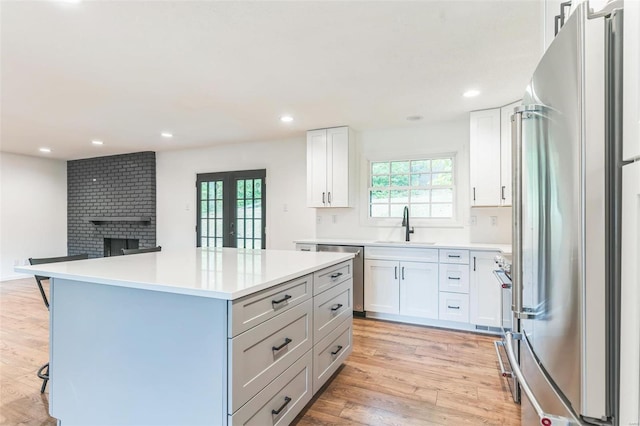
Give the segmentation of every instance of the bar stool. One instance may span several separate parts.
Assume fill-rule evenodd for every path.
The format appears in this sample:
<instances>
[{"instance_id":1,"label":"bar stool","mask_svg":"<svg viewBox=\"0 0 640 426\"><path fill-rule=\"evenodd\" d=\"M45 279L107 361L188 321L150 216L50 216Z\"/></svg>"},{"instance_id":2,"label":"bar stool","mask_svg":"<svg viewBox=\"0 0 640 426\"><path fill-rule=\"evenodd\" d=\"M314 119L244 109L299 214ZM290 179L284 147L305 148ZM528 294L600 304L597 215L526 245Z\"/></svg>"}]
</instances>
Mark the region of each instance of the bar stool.
<instances>
[{"instance_id":1,"label":"bar stool","mask_svg":"<svg viewBox=\"0 0 640 426\"><path fill-rule=\"evenodd\" d=\"M88 254L80 254L80 255L45 258L28 258L31 265L62 262L68 261L88 259ZM44 393L49 378L49 362L40 367L36 375L44 381L41 388L41 393ZM46 276L34 275L35 278L44 303L48 311L49 309L49 302L41 281L50 279Z\"/></svg>"}]
</instances>

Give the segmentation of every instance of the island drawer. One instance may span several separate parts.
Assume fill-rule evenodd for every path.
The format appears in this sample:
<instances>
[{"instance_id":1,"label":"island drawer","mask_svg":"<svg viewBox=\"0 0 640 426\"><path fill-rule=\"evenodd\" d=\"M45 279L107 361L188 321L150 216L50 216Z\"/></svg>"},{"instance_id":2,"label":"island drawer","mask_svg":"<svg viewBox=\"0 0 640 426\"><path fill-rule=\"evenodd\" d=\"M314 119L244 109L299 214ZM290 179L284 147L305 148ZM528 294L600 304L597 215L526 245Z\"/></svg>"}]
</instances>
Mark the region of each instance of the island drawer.
<instances>
[{"instance_id":1,"label":"island drawer","mask_svg":"<svg viewBox=\"0 0 640 426\"><path fill-rule=\"evenodd\" d=\"M271 288L264 290L250 296L233 301L229 301L231 316L231 320L229 323L229 335L235 336L281 313L286 311L299 304L311 298L312 294L312 288L313 276L310 274L303 277L289 281Z\"/></svg>"},{"instance_id":2,"label":"island drawer","mask_svg":"<svg viewBox=\"0 0 640 426\"><path fill-rule=\"evenodd\" d=\"M352 280L348 280L334 287L319 295L314 297L314 314L313 318L314 324L314 341L319 341L327 335L348 317L351 317L353 312L352 303L353 298L352 291Z\"/></svg>"},{"instance_id":3,"label":"island drawer","mask_svg":"<svg viewBox=\"0 0 640 426\"><path fill-rule=\"evenodd\" d=\"M233 413L289 367L297 359L312 347L313 338L312 307L312 301L308 300L234 338L228 340L229 400L229 412Z\"/></svg>"},{"instance_id":4,"label":"island drawer","mask_svg":"<svg viewBox=\"0 0 640 426\"><path fill-rule=\"evenodd\" d=\"M439 263L448 263L469 264L469 250L447 249L439 249Z\"/></svg>"},{"instance_id":5,"label":"island drawer","mask_svg":"<svg viewBox=\"0 0 640 426\"><path fill-rule=\"evenodd\" d=\"M340 283L352 278L353 272L353 262L351 260L323 269L314 273L314 285L313 294L314 296Z\"/></svg>"},{"instance_id":6,"label":"island drawer","mask_svg":"<svg viewBox=\"0 0 640 426\"><path fill-rule=\"evenodd\" d=\"M469 266L464 264L453 264L439 263L439 290L444 292L467 293L469 292Z\"/></svg>"},{"instance_id":7,"label":"island drawer","mask_svg":"<svg viewBox=\"0 0 640 426\"><path fill-rule=\"evenodd\" d=\"M467 294L443 292L439 292L439 319L442 320L453 321L467 323L469 322L469 295Z\"/></svg>"},{"instance_id":8,"label":"island drawer","mask_svg":"<svg viewBox=\"0 0 640 426\"><path fill-rule=\"evenodd\" d=\"M242 407L235 413L229 416L229 426L260 425L288 425L312 398L312 351L310 350Z\"/></svg>"},{"instance_id":9,"label":"island drawer","mask_svg":"<svg viewBox=\"0 0 640 426\"><path fill-rule=\"evenodd\" d=\"M336 371L352 350L352 318L349 317L326 337L315 345L313 349L314 358L313 367L314 378L313 379L313 390L314 395L332 375Z\"/></svg>"}]
</instances>

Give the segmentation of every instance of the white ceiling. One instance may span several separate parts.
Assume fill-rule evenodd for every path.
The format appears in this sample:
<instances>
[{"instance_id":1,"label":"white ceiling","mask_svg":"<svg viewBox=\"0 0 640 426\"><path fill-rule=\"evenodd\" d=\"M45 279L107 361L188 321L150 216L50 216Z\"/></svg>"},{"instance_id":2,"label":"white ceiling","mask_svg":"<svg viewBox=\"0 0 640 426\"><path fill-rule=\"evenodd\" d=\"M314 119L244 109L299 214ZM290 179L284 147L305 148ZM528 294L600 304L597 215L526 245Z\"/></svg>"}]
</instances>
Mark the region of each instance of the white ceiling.
<instances>
[{"instance_id":1,"label":"white ceiling","mask_svg":"<svg viewBox=\"0 0 640 426\"><path fill-rule=\"evenodd\" d=\"M53 1L26 1L2 2L0 11L1 61L1 151L39 156L38 147L51 147L50 158L73 159L147 150L157 151L249 141L299 137L308 129L348 124L356 130L420 125L459 118L471 110L505 105L521 96L542 51L542 9L540 1L446 1L333 2L87 1L76 4ZM469 88L481 89L482 95L468 100L460 95ZM282 114L292 114L294 122L286 124L278 121ZM420 123L406 121L409 115L425 116ZM174 139L160 138L161 130L174 133ZM91 146L92 138L105 141L102 147Z\"/></svg>"}]
</instances>

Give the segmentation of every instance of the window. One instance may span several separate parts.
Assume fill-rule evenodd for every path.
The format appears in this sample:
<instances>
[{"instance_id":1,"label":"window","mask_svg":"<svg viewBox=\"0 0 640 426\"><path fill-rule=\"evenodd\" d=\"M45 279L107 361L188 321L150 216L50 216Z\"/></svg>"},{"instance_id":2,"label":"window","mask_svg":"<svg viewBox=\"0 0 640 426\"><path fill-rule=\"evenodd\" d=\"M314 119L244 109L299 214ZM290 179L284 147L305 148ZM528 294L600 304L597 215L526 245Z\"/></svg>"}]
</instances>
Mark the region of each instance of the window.
<instances>
[{"instance_id":1,"label":"window","mask_svg":"<svg viewBox=\"0 0 640 426\"><path fill-rule=\"evenodd\" d=\"M265 170L251 170L247 171L226 172L202 174L197 174L197 199L198 205L196 230L198 247L228 247L265 249L265 213L266 209L265 196Z\"/></svg>"},{"instance_id":2,"label":"window","mask_svg":"<svg viewBox=\"0 0 640 426\"><path fill-rule=\"evenodd\" d=\"M372 161L370 165L369 196L369 218L402 218L404 206L409 206L411 218L435 218L452 219L454 215L454 157L449 157L391 161Z\"/></svg>"}]
</instances>

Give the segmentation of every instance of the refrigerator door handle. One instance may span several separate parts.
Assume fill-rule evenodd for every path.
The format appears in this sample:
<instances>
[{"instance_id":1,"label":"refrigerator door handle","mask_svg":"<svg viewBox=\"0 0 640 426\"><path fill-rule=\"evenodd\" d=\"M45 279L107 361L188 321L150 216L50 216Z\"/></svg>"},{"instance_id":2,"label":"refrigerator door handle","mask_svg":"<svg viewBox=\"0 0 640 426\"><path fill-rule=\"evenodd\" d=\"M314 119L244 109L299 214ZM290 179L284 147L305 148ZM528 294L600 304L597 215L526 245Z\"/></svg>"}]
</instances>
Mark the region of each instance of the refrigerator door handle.
<instances>
[{"instance_id":1,"label":"refrigerator door handle","mask_svg":"<svg viewBox=\"0 0 640 426\"><path fill-rule=\"evenodd\" d=\"M576 417L570 418L562 417L546 413L542 408L531 388L528 384L525 377L522 372L518 363L513 344L513 340L520 340L523 344L527 346L527 350L530 350L528 341L525 335L509 332L505 332L505 346L508 358L512 368L512 372L516 377L522 390L526 395L540 420L540 424L544 425L565 426L582 424ZM570 408L565 405L565 407L570 413L574 413Z\"/></svg>"}]
</instances>

